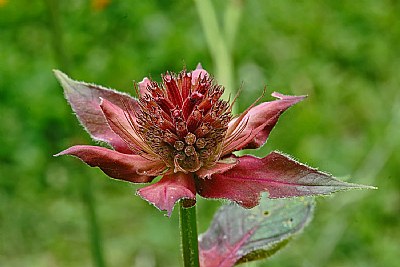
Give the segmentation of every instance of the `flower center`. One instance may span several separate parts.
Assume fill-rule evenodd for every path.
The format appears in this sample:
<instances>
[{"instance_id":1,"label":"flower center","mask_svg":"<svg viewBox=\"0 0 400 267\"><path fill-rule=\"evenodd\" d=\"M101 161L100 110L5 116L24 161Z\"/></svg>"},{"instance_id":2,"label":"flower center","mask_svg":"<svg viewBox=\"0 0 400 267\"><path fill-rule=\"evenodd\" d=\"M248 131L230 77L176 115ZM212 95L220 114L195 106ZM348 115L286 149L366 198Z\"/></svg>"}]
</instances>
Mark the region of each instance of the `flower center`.
<instances>
[{"instance_id":1,"label":"flower center","mask_svg":"<svg viewBox=\"0 0 400 267\"><path fill-rule=\"evenodd\" d=\"M140 111L137 117L137 121L139 132L144 142L174 171L195 172L203 166L207 167L214 164L219 158L228 124L231 119L230 105L220 98L223 92L223 87L213 83L213 79L206 75L202 77L192 77L192 73L182 72L177 75L168 73L162 77L163 82L159 84L153 81L147 86L146 91L140 98Z\"/></svg>"}]
</instances>

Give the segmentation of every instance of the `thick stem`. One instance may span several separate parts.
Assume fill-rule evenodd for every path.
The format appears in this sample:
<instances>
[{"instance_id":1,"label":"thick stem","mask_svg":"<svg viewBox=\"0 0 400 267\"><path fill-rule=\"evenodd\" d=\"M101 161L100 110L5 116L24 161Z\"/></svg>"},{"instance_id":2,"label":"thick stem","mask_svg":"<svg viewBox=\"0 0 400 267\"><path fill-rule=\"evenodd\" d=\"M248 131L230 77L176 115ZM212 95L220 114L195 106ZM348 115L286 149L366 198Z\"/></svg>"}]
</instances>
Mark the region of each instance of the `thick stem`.
<instances>
[{"instance_id":1,"label":"thick stem","mask_svg":"<svg viewBox=\"0 0 400 267\"><path fill-rule=\"evenodd\" d=\"M191 200L184 200L184 199L180 201L180 229L181 235L182 253L183 257L184 267L199 267L199 258L198 247L197 230L196 209L196 205L190 206L194 203L190 203Z\"/></svg>"}]
</instances>

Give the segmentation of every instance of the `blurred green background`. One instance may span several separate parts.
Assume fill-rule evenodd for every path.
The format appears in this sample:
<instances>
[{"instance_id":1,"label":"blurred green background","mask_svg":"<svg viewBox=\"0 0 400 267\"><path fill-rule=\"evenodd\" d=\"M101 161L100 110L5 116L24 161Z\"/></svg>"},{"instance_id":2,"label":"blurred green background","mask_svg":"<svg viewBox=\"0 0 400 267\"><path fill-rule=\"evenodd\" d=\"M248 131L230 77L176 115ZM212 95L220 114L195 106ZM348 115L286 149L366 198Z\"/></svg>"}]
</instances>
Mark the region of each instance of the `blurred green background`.
<instances>
[{"instance_id":1,"label":"blurred green background","mask_svg":"<svg viewBox=\"0 0 400 267\"><path fill-rule=\"evenodd\" d=\"M180 262L177 209L169 219L133 193L137 186L108 179L100 170L89 168L76 159L51 157L56 153L74 144L91 144L90 138L81 128L63 97L62 91L50 69L59 68L74 78L134 93L132 83L150 75L158 81L160 74L168 70L179 72L185 64L191 70L200 62L211 73L215 72L217 58L209 50L213 42L208 41L194 1L84 1L22 1L0 0L0 266L106 266L142 266L180 266ZM265 147L253 153L262 157L275 148L345 180L378 186L379 190L340 192L331 197L319 198L314 221L290 245L269 260L242 266L352 266L397 266L400 243L400 179L400 74L400 3L396 1L217 1L213 2L221 28L236 25L223 18L231 4L236 11L237 31L228 54L233 65L234 91L243 84L243 92L238 102L238 110L242 111L260 95L265 84L268 93L264 100L270 100L269 93L276 91L288 94L308 94L309 98L284 114ZM220 202L200 200L198 205L199 231L204 232ZM104 260L103 265L97 256L102 253Z\"/></svg>"}]
</instances>

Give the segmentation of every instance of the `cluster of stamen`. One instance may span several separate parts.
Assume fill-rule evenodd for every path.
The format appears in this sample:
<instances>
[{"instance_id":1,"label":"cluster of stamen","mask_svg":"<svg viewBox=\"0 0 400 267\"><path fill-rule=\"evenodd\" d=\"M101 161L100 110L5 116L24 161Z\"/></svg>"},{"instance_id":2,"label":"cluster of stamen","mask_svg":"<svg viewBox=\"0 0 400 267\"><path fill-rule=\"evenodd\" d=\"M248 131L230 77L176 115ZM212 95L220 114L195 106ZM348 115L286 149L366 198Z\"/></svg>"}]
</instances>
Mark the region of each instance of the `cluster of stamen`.
<instances>
[{"instance_id":1,"label":"cluster of stamen","mask_svg":"<svg viewBox=\"0 0 400 267\"><path fill-rule=\"evenodd\" d=\"M192 73L183 71L177 75L169 73L163 76L161 84L151 81L140 99L140 111L136 116L137 132L152 151L157 155L170 167L175 171L192 172L196 171L203 166L212 166L219 157L228 125L231 118L231 108L227 102L220 99L224 91L222 86L216 85L208 75L200 75L192 80Z\"/></svg>"}]
</instances>

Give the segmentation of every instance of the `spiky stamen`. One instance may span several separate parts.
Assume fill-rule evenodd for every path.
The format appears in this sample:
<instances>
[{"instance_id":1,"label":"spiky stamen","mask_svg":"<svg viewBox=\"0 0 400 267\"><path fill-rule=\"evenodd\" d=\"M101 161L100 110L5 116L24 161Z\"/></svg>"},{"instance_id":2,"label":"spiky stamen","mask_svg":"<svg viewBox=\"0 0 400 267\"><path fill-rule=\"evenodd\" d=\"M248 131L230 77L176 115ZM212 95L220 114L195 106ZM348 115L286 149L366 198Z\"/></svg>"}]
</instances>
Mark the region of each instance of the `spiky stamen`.
<instances>
[{"instance_id":1,"label":"spiky stamen","mask_svg":"<svg viewBox=\"0 0 400 267\"><path fill-rule=\"evenodd\" d=\"M141 138L152 151L156 154L175 172L194 172L203 167L212 166L218 160L231 116L231 111L229 103L220 99L225 89L221 86L213 83L213 79L207 75L191 78L192 74L184 71L178 74L168 73L163 76L161 85L151 80L140 100L140 110L137 115L135 127Z\"/></svg>"}]
</instances>

